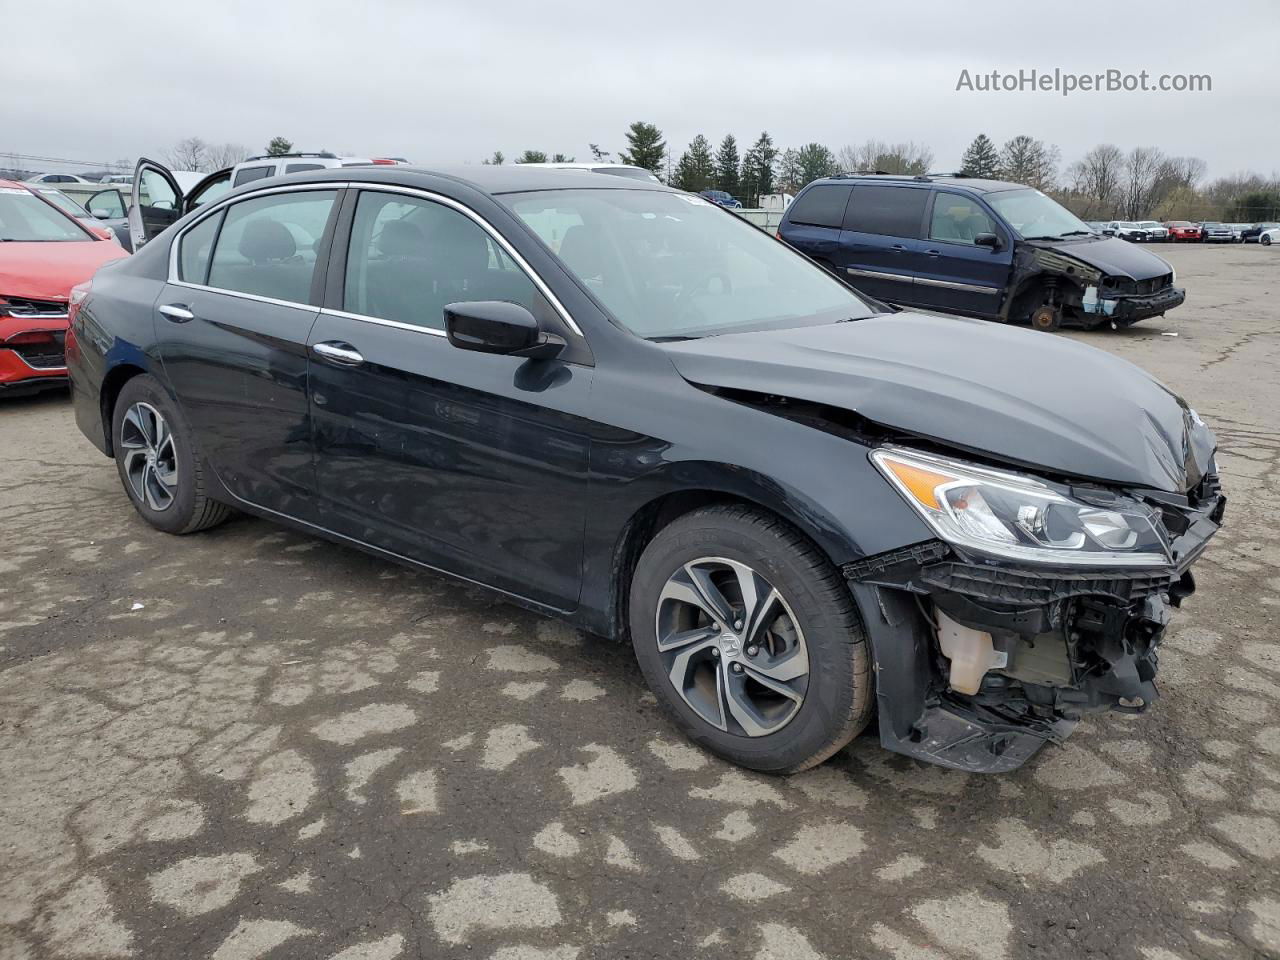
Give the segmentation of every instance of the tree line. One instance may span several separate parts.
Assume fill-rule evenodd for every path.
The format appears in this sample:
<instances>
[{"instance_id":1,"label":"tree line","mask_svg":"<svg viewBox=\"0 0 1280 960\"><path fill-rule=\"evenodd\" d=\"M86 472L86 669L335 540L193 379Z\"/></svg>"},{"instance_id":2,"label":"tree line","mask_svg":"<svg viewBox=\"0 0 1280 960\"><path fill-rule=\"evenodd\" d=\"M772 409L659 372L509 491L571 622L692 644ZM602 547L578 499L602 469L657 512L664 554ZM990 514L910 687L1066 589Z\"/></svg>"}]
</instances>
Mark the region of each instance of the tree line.
<instances>
[{"instance_id":1,"label":"tree line","mask_svg":"<svg viewBox=\"0 0 1280 960\"><path fill-rule=\"evenodd\" d=\"M1229 222L1280 221L1280 177L1245 173L1205 182L1207 165L1199 157L1167 155L1157 147L1141 146L1125 150L1113 144L1099 144L1064 168L1059 147L1028 135L1017 135L1000 144L979 133L964 151L958 170L948 171L967 177L1005 180L1041 189L1083 218L1093 220L1221 220ZM834 149L818 142L780 149L766 130L742 153L735 135L725 135L716 148L706 136L698 133L676 159L657 125L639 120L626 130L627 148L617 154L616 161L644 167L672 186L691 191L722 190L738 198L746 206L757 206L764 195L781 192L794 194L811 181L842 172L877 172L900 175L922 175L934 170L934 151L917 142L889 143L872 139ZM547 153L527 150L515 162L548 162ZM593 161L606 163L613 154L591 143ZM500 150L484 163L504 163ZM570 161L574 158L555 153L553 161Z\"/></svg>"}]
</instances>

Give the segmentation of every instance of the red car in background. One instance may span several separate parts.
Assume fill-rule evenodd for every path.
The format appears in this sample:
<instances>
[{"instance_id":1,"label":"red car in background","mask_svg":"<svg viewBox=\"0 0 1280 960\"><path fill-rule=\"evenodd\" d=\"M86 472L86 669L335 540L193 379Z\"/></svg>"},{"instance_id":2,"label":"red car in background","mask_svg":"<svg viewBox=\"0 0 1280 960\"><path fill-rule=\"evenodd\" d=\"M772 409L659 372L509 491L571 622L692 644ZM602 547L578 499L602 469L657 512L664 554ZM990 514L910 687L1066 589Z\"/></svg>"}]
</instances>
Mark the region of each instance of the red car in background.
<instances>
[{"instance_id":1,"label":"red car in background","mask_svg":"<svg viewBox=\"0 0 1280 960\"><path fill-rule=\"evenodd\" d=\"M91 278L100 265L129 255L115 240L97 237L74 218L19 183L0 179L0 396L67 384L64 351L71 287Z\"/></svg>"},{"instance_id":2,"label":"red car in background","mask_svg":"<svg viewBox=\"0 0 1280 960\"><path fill-rule=\"evenodd\" d=\"M1198 224L1187 221L1172 221L1164 223L1164 227L1168 228L1170 241L1201 241L1201 229Z\"/></svg>"}]
</instances>

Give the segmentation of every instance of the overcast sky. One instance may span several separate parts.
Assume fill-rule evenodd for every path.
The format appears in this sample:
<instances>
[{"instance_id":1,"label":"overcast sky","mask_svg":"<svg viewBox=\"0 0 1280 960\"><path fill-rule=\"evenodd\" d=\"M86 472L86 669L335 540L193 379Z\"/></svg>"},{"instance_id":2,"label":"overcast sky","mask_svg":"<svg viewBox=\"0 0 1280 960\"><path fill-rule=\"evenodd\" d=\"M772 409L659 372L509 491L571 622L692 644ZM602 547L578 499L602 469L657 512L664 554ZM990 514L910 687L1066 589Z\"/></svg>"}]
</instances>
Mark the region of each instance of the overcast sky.
<instances>
[{"instance_id":1,"label":"overcast sky","mask_svg":"<svg viewBox=\"0 0 1280 960\"><path fill-rule=\"evenodd\" d=\"M1280 6L1276 0L1029 3L984 2L838 3L741 2L461 0L343 2L287 0L190 4L136 0L107 18L100 0L60 0L55 31L8 19L12 34L0 60L0 165L15 153L100 161L162 155L178 139L192 135L260 150L273 135L284 135L300 149L406 156L419 163L478 162L500 148L509 158L528 147L588 159L589 141L618 152L633 119L657 123L676 156L698 132L715 142L731 131L744 147L766 129L783 148L817 140L834 148L868 139L926 141L935 151L935 169L954 169L966 144L980 131L998 142L1023 132L1059 145L1065 164L1101 140L1203 157L1214 177L1248 169L1269 174L1280 169ZM1120 70L1211 74L1212 93L957 93L959 73L1055 68L1078 73Z\"/></svg>"}]
</instances>

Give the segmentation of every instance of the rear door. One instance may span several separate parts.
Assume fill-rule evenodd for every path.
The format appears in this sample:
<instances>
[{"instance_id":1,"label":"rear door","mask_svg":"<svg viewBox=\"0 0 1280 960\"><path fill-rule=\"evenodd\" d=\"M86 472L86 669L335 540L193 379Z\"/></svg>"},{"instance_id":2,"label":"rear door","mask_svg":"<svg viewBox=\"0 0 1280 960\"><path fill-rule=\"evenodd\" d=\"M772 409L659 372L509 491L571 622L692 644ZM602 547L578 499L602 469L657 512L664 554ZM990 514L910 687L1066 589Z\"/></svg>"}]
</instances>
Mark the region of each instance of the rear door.
<instances>
[{"instance_id":1,"label":"rear door","mask_svg":"<svg viewBox=\"0 0 1280 960\"><path fill-rule=\"evenodd\" d=\"M250 195L198 220L178 237L175 270L157 302L156 329L165 373L214 472L233 495L257 507L316 522L309 399L307 342L319 309L332 222L336 219L340 190L318 186L304 189L278 189Z\"/></svg>"},{"instance_id":2,"label":"rear door","mask_svg":"<svg viewBox=\"0 0 1280 960\"><path fill-rule=\"evenodd\" d=\"M932 194L922 269L915 279L914 303L940 310L987 317L997 317L1011 270L1013 245L1008 233L982 203L972 196L939 189ZM997 248L976 245L976 237L984 234L996 236L1001 245Z\"/></svg>"},{"instance_id":3,"label":"rear door","mask_svg":"<svg viewBox=\"0 0 1280 960\"><path fill-rule=\"evenodd\" d=\"M837 265L849 281L872 296L894 303L916 304L914 277L923 270L924 248L922 229L929 193L928 189L904 184L860 183L855 186L845 212L839 246Z\"/></svg>"},{"instance_id":4,"label":"rear door","mask_svg":"<svg viewBox=\"0 0 1280 960\"><path fill-rule=\"evenodd\" d=\"M318 488L333 530L391 552L560 609L573 609L579 596L590 442L588 424L569 412L584 407L594 373L580 336L568 327L529 274L497 239L467 214L444 200L366 189L353 209L347 250L336 245L330 269L344 278L330 284L326 305L311 334L311 396ZM578 352L561 359L538 361L453 348L444 335L443 306L465 300L504 300L526 305L546 328L562 335Z\"/></svg>"},{"instance_id":5,"label":"rear door","mask_svg":"<svg viewBox=\"0 0 1280 960\"><path fill-rule=\"evenodd\" d=\"M158 162L143 158L138 161L133 179L128 216L130 235L135 252L182 216L184 195L168 168Z\"/></svg>"}]
</instances>

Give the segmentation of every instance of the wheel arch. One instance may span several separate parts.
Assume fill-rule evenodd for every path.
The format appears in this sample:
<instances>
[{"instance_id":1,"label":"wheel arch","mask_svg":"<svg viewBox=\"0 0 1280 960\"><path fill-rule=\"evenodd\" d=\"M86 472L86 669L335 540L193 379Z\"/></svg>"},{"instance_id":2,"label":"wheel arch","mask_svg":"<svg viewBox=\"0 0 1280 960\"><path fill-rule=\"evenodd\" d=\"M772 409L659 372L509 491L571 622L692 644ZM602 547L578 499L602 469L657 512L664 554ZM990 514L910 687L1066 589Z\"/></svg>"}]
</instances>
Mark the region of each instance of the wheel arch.
<instances>
[{"instance_id":1,"label":"wheel arch","mask_svg":"<svg viewBox=\"0 0 1280 960\"><path fill-rule=\"evenodd\" d=\"M146 374L147 370L133 363L121 362L110 369L104 377L99 394L99 401L102 426L107 456L114 456L114 445L111 426L116 402L120 393L128 382L138 376Z\"/></svg>"}]
</instances>

